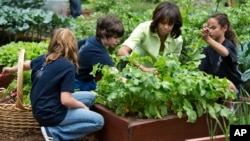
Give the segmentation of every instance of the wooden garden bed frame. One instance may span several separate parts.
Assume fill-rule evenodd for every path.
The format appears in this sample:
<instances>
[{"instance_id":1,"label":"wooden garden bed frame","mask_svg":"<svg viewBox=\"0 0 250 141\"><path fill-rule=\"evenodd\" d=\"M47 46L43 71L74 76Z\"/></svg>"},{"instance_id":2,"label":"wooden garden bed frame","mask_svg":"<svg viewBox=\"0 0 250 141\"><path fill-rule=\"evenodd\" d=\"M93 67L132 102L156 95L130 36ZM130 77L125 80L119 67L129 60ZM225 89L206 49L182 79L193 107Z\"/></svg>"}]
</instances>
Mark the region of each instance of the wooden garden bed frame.
<instances>
[{"instance_id":1,"label":"wooden garden bed frame","mask_svg":"<svg viewBox=\"0 0 250 141\"><path fill-rule=\"evenodd\" d=\"M200 118L199 117L195 123L187 123L187 117L179 118L175 115L169 115L161 119L136 119L118 116L110 110L104 106L99 104L96 104L93 109L95 111L99 113L103 116L105 120L105 124L102 130L99 131L95 134L98 141L184 141L185 139L189 139L201 137L209 136L207 124L206 117L205 115ZM218 135L222 134L222 132L218 130Z\"/></svg>"}]
</instances>

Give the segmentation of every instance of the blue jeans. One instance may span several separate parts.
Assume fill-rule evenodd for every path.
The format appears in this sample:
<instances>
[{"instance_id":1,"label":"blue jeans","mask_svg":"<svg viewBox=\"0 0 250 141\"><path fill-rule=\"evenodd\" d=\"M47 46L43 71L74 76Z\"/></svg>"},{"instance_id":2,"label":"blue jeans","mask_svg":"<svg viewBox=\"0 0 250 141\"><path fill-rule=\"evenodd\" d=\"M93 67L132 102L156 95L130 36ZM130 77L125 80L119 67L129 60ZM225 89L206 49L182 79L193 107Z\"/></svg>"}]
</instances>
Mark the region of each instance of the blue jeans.
<instances>
[{"instance_id":1,"label":"blue jeans","mask_svg":"<svg viewBox=\"0 0 250 141\"><path fill-rule=\"evenodd\" d=\"M51 127L47 127L54 140L55 141L60 141L71 140L81 138L89 134L99 130L104 126L104 120L102 115L93 111L84 109L82 108L77 108L73 109L68 109L67 115L64 119L59 125ZM95 101L95 95L91 92L84 91L80 91L72 94L73 97L82 102L87 106L90 108L90 107L94 105Z\"/></svg>"},{"instance_id":2,"label":"blue jeans","mask_svg":"<svg viewBox=\"0 0 250 141\"><path fill-rule=\"evenodd\" d=\"M78 15L79 17L82 13L81 8L81 0L69 0L70 5L70 9L71 17L72 15L75 19Z\"/></svg>"}]
</instances>

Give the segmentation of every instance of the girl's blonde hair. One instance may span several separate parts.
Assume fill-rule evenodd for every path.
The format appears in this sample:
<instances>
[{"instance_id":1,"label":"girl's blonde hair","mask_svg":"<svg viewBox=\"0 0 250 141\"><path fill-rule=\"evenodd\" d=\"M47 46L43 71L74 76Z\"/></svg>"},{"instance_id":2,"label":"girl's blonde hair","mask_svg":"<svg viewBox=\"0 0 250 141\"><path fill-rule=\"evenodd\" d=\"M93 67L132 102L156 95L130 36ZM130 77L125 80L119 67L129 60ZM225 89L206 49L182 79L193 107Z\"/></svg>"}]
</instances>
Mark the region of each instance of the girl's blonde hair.
<instances>
[{"instance_id":1,"label":"girl's blonde hair","mask_svg":"<svg viewBox=\"0 0 250 141\"><path fill-rule=\"evenodd\" d=\"M77 72L79 67L78 62L78 53L77 42L75 37L72 31L66 28L57 28L52 34L50 39L50 43L48 49L48 53L46 59L46 63L48 64L52 62L60 57L63 57L72 62L76 69Z\"/></svg>"}]
</instances>

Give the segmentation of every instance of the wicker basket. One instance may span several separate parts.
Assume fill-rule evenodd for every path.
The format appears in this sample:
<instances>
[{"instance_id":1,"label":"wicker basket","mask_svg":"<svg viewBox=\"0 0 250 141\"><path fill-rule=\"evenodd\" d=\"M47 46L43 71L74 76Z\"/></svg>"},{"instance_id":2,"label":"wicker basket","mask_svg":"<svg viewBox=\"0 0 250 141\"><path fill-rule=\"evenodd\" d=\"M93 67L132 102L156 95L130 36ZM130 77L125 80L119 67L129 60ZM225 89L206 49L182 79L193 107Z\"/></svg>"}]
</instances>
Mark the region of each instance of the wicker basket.
<instances>
[{"instance_id":1,"label":"wicker basket","mask_svg":"<svg viewBox=\"0 0 250 141\"><path fill-rule=\"evenodd\" d=\"M0 104L0 132L32 132L36 133L40 132L40 128L38 124L35 120L32 114L32 112L31 105L24 105L23 102L23 89L22 91L23 85L23 65L25 53L26 52L23 48L20 52L18 60L18 64L17 81L17 93L16 100L15 104Z\"/></svg>"}]
</instances>

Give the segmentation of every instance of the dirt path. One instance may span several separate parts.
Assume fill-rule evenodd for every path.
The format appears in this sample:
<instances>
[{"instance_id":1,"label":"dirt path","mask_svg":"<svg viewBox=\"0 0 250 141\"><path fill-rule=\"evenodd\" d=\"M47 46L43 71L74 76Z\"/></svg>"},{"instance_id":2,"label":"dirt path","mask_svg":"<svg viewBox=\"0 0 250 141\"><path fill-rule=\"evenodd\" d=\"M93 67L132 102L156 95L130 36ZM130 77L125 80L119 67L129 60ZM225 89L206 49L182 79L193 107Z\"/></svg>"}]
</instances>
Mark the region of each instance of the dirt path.
<instances>
[{"instance_id":1,"label":"dirt path","mask_svg":"<svg viewBox=\"0 0 250 141\"><path fill-rule=\"evenodd\" d=\"M18 133L6 133L2 132L1 134L0 132L0 141L44 141L44 139L42 135L43 134L41 134L35 133L37 134L31 133L24 133L26 134ZM73 141L99 141L92 135L90 136L88 136L84 138L75 140Z\"/></svg>"}]
</instances>

